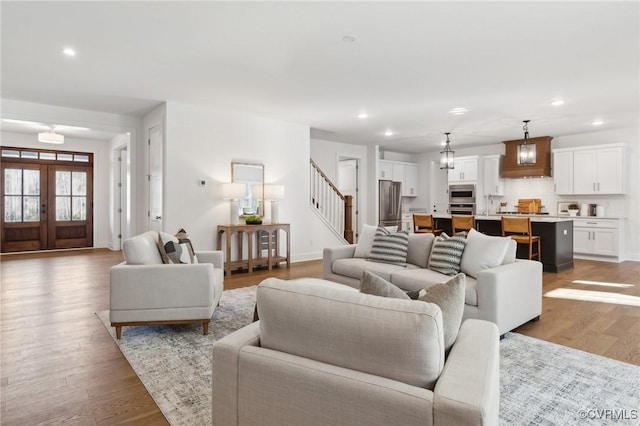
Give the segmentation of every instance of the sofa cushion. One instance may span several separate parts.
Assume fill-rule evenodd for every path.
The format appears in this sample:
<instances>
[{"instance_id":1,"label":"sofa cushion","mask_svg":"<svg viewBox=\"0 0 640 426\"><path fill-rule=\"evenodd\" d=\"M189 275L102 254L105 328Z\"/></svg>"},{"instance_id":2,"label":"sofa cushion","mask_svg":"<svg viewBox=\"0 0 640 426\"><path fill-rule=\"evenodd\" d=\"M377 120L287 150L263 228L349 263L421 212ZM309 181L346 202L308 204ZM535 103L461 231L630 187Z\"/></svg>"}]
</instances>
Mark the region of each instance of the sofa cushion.
<instances>
[{"instance_id":1,"label":"sofa cushion","mask_svg":"<svg viewBox=\"0 0 640 426\"><path fill-rule=\"evenodd\" d=\"M463 251L460 266L461 271L470 276L477 277L478 273L484 269L496 267L502 264L508 251L510 241L514 241L509 237L505 237L489 236L481 233L472 228L469 233L466 239L466 244Z\"/></svg>"},{"instance_id":2,"label":"sofa cushion","mask_svg":"<svg viewBox=\"0 0 640 426\"><path fill-rule=\"evenodd\" d=\"M428 268L446 275L454 276L460 271L460 263L463 252L465 248L466 238L462 235L455 235L451 238L444 233L435 238L428 264Z\"/></svg>"},{"instance_id":3,"label":"sofa cushion","mask_svg":"<svg viewBox=\"0 0 640 426\"><path fill-rule=\"evenodd\" d=\"M421 233L417 234L409 234L407 257L406 262L416 265L422 268L427 268L428 261L433 243L435 238L434 234L428 233Z\"/></svg>"},{"instance_id":4,"label":"sofa cushion","mask_svg":"<svg viewBox=\"0 0 640 426\"><path fill-rule=\"evenodd\" d=\"M170 234L162 232L159 232L159 240L158 249L160 252L163 262L167 264L172 264L191 263L191 259L187 249L181 245L178 239L174 236Z\"/></svg>"},{"instance_id":5,"label":"sofa cushion","mask_svg":"<svg viewBox=\"0 0 640 426\"><path fill-rule=\"evenodd\" d=\"M353 257L366 258L369 256L378 226L363 224L360 234L358 236L358 240ZM391 232L396 232L398 226L389 226L384 228Z\"/></svg>"},{"instance_id":6,"label":"sofa cushion","mask_svg":"<svg viewBox=\"0 0 640 426\"><path fill-rule=\"evenodd\" d=\"M408 246L408 231L391 232L383 227L378 227L376 232L371 250L367 259L371 261L395 264L405 266L406 262Z\"/></svg>"},{"instance_id":7,"label":"sofa cushion","mask_svg":"<svg viewBox=\"0 0 640 426\"><path fill-rule=\"evenodd\" d=\"M384 297L388 297L402 299L412 299L403 290L384 279L366 270L363 274L360 285L360 292Z\"/></svg>"},{"instance_id":8,"label":"sofa cushion","mask_svg":"<svg viewBox=\"0 0 640 426\"><path fill-rule=\"evenodd\" d=\"M257 300L260 319L260 346L337 366L387 378L423 388L432 389L444 366L444 349L442 315L439 307L435 304L381 297L345 290L340 284L333 287L320 286L312 281L289 282L270 277L259 284L257 291Z\"/></svg>"},{"instance_id":9,"label":"sofa cushion","mask_svg":"<svg viewBox=\"0 0 640 426\"><path fill-rule=\"evenodd\" d=\"M175 236L178 240L183 252L181 259L187 260L186 253L188 256L188 262L182 262L185 263L189 263L194 264L198 263L198 260L188 235L184 228L181 228L176 234Z\"/></svg>"},{"instance_id":10,"label":"sofa cushion","mask_svg":"<svg viewBox=\"0 0 640 426\"><path fill-rule=\"evenodd\" d=\"M154 231L149 231L144 233L127 239L123 241L122 249L125 262L130 265L138 265L159 264L163 263L161 256L158 249L158 233Z\"/></svg>"},{"instance_id":11,"label":"sofa cushion","mask_svg":"<svg viewBox=\"0 0 640 426\"><path fill-rule=\"evenodd\" d=\"M516 259L517 249L517 243L515 240L511 239L509 242L506 254L504 259L502 263L503 265L506 264L514 263Z\"/></svg>"},{"instance_id":12,"label":"sofa cushion","mask_svg":"<svg viewBox=\"0 0 640 426\"><path fill-rule=\"evenodd\" d=\"M410 269L415 269L418 267L410 264L406 264L406 267L392 264L388 264L376 262L371 262L365 259L359 258L345 258L336 260L332 264L332 272L336 274L341 275L360 280L364 271L369 271L385 279L390 281L390 277L393 272Z\"/></svg>"},{"instance_id":13,"label":"sofa cushion","mask_svg":"<svg viewBox=\"0 0 640 426\"><path fill-rule=\"evenodd\" d=\"M390 282L405 291L419 291L431 285L447 282L451 277L439 273L429 269L424 269L412 268L414 269L392 272ZM478 302L477 291L477 279L467 276L465 282L465 305L477 306Z\"/></svg>"},{"instance_id":14,"label":"sofa cushion","mask_svg":"<svg viewBox=\"0 0 640 426\"><path fill-rule=\"evenodd\" d=\"M465 299L465 277L464 273L460 273L455 276L444 283L429 286L419 292L419 301L434 303L439 306L442 312L443 320L443 327L445 350L446 354L453 345L456 339L461 323L464 309Z\"/></svg>"}]
</instances>

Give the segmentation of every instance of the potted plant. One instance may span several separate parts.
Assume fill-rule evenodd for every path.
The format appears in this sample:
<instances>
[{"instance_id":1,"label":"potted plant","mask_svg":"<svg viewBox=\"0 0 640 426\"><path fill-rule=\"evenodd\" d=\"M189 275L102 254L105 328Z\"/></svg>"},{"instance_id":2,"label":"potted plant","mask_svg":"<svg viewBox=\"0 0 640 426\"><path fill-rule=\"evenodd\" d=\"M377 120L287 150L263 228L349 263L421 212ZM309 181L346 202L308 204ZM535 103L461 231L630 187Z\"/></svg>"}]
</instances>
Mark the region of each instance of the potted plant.
<instances>
[{"instance_id":1,"label":"potted plant","mask_svg":"<svg viewBox=\"0 0 640 426\"><path fill-rule=\"evenodd\" d=\"M571 217L572 216L577 216L577 214L579 211L579 205L575 203L572 203L568 205L568 211Z\"/></svg>"}]
</instances>

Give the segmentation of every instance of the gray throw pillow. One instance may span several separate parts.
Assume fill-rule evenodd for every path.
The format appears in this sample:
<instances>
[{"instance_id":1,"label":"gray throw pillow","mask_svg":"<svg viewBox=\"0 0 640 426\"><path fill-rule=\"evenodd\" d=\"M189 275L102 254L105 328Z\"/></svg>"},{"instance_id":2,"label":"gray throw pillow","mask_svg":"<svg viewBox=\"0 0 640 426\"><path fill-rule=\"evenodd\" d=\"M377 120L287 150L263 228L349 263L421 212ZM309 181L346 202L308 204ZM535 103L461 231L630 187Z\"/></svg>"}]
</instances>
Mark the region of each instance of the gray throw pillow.
<instances>
[{"instance_id":1,"label":"gray throw pillow","mask_svg":"<svg viewBox=\"0 0 640 426\"><path fill-rule=\"evenodd\" d=\"M391 232L383 227L378 227L373 242L371 250L367 259L371 261L388 263L406 266L406 262L409 238L408 231Z\"/></svg>"},{"instance_id":2,"label":"gray throw pillow","mask_svg":"<svg viewBox=\"0 0 640 426\"><path fill-rule=\"evenodd\" d=\"M427 268L443 274L452 276L460 272L460 266L461 260L466 244L466 238L462 233L449 237L444 233L435 238Z\"/></svg>"},{"instance_id":3,"label":"gray throw pillow","mask_svg":"<svg viewBox=\"0 0 640 426\"><path fill-rule=\"evenodd\" d=\"M464 273L459 273L444 283L440 284L435 284L420 291L418 300L433 303L439 306L442 312L445 349L445 354L449 351L456 339L461 325L464 308L466 277Z\"/></svg>"},{"instance_id":4,"label":"gray throw pillow","mask_svg":"<svg viewBox=\"0 0 640 426\"><path fill-rule=\"evenodd\" d=\"M360 292L362 293L375 295L385 297L403 299L410 299L410 297L402 290L393 284L382 278L368 271L364 271L361 279Z\"/></svg>"}]
</instances>

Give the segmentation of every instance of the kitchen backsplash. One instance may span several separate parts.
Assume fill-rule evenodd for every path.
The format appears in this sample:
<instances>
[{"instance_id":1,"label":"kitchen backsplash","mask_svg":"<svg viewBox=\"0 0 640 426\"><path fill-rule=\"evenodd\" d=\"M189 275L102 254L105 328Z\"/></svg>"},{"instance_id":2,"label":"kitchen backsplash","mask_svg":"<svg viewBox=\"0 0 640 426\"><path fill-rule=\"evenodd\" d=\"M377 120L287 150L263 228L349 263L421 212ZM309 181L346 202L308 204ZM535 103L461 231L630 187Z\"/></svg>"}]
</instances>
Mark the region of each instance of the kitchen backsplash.
<instances>
[{"instance_id":1,"label":"kitchen backsplash","mask_svg":"<svg viewBox=\"0 0 640 426\"><path fill-rule=\"evenodd\" d=\"M625 195L577 195L559 196L554 193L554 189L553 178L532 178L528 179L504 179L504 189L505 197L493 197L493 204L489 204L489 213L494 213L498 207L500 202L507 202L507 207L508 211L513 211L518 202L518 199L525 198L538 198L542 200L542 204L551 215L557 214L557 206L558 202L567 202L574 201L579 204L590 203L601 205L605 207L605 216L616 217L625 215ZM484 210L485 199L480 200L476 200L478 214Z\"/></svg>"}]
</instances>

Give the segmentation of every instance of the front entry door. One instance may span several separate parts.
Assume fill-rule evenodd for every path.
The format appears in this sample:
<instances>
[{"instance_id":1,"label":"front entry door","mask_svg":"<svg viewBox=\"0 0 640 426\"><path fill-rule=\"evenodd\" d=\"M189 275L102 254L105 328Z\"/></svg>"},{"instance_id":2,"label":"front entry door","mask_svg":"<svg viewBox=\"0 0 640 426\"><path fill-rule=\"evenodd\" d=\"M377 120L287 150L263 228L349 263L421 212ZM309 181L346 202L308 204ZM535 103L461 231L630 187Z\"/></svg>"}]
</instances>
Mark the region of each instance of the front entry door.
<instances>
[{"instance_id":1,"label":"front entry door","mask_svg":"<svg viewBox=\"0 0 640 426\"><path fill-rule=\"evenodd\" d=\"M27 151L20 149L11 150L2 148L3 157L16 155L15 159L3 158L2 167L2 201L1 205L2 227L1 252L7 252L84 247L93 247L93 171L90 154L76 154ZM66 161L57 161L58 156Z\"/></svg>"}]
</instances>

